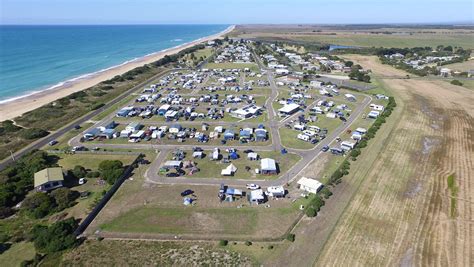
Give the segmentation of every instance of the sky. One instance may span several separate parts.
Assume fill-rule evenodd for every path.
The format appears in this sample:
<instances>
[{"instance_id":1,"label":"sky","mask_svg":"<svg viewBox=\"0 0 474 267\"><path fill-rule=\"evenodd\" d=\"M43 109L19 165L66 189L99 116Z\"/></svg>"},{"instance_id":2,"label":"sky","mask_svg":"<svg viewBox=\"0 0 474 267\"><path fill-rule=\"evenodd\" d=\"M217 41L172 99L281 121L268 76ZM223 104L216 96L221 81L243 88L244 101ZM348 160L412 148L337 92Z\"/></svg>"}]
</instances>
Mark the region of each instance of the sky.
<instances>
[{"instance_id":1,"label":"sky","mask_svg":"<svg viewBox=\"0 0 474 267\"><path fill-rule=\"evenodd\" d=\"M344 24L417 23L474 23L474 0L322 0L148 0L0 0L0 24L257 24L261 23L280 24Z\"/></svg>"}]
</instances>

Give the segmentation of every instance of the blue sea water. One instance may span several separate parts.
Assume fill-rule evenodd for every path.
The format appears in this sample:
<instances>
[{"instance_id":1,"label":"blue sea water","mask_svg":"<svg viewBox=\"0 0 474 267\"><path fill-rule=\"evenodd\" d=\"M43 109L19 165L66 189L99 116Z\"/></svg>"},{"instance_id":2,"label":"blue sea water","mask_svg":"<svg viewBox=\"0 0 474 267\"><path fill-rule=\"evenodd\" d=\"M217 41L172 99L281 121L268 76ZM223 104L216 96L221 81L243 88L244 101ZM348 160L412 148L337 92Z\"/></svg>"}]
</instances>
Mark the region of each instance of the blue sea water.
<instances>
[{"instance_id":1,"label":"blue sea water","mask_svg":"<svg viewBox=\"0 0 474 267\"><path fill-rule=\"evenodd\" d=\"M0 25L0 103L35 91L44 90L62 82L118 65L130 60L137 58L223 31L229 25L155 25L87 26L14 26Z\"/></svg>"}]
</instances>

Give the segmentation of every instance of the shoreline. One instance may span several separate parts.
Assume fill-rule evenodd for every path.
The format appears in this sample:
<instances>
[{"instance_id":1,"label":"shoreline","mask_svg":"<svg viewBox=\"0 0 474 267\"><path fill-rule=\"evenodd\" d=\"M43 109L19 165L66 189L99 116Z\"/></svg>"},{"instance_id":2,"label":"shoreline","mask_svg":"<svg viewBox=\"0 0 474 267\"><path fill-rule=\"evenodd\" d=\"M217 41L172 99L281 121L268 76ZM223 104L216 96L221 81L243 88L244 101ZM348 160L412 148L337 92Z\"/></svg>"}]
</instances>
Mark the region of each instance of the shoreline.
<instances>
[{"instance_id":1,"label":"shoreline","mask_svg":"<svg viewBox=\"0 0 474 267\"><path fill-rule=\"evenodd\" d=\"M73 93L87 89L99 83L136 68L157 61L167 55L175 54L185 49L201 43L221 37L234 29L236 25L231 25L224 30L218 33L200 38L186 43L148 54L142 57L129 60L122 63L96 72L84 74L79 76L59 83L43 90L34 91L28 94L7 99L0 101L0 121L8 120L22 115L27 112L35 109L61 98L69 95Z\"/></svg>"}]
</instances>

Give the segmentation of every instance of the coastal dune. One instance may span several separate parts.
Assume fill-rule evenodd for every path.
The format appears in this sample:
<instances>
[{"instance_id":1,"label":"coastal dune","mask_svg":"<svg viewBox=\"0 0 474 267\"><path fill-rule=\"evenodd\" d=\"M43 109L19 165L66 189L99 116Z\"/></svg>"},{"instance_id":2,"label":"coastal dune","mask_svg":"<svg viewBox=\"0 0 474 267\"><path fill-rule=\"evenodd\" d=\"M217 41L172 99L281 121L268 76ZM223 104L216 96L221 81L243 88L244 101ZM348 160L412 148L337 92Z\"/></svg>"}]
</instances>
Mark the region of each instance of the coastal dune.
<instances>
[{"instance_id":1,"label":"coastal dune","mask_svg":"<svg viewBox=\"0 0 474 267\"><path fill-rule=\"evenodd\" d=\"M50 89L38 92L6 102L0 104L0 121L9 120L49 103L78 91L81 91L91 87L101 82L122 74L135 68L152 63L168 55L176 54L180 51L198 44L222 37L233 30L235 26L230 26L222 32L195 40L181 45L160 51L143 57L111 68L85 77L81 79L75 79L67 81L60 85Z\"/></svg>"}]
</instances>

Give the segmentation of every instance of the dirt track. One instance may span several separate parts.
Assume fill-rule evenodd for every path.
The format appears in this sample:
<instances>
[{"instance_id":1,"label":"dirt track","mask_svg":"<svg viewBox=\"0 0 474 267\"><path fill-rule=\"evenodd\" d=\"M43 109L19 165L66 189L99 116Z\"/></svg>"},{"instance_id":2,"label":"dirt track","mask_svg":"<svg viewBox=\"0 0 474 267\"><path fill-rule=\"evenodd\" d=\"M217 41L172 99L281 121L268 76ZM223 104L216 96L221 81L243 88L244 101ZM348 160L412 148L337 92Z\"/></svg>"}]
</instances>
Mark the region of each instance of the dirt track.
<instances>
[{"instance_id":1,"label":"dirt track","mask_svg":"<svg viewBox=\"0 0 474 267\"><path fill-rule=\"evenodd\" d=\"M440 81L411 80L401 79L384 79L383 83L396 96L401 114L391 135L387 138L385 147L363 181L360 188L335 227L316 263L320 266L366 266L375 265L474 266L474 253L472 247L474 240L474 220L473 216L474 200L473 176L474 170L473 160L474 142L474 94L469 90ZM353 56L351 59L370 69L378 76L404 76L403 72L381 64L373 57ZM451 174L455 175L455 182L458 189L453 214L450 193L447 184L447 177Z\"/></svg>"}]
</instances>

